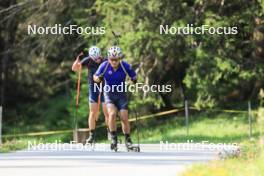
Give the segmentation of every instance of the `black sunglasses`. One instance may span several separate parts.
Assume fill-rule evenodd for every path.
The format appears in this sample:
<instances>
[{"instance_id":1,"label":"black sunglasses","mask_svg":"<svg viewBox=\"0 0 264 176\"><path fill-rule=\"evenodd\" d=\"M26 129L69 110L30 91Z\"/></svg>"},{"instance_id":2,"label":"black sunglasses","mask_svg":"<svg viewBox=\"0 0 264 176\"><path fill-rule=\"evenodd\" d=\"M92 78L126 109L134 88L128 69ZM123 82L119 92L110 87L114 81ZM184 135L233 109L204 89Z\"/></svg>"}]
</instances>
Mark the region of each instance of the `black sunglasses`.
<instances>
[{"instance_id":1,"label":"black sunglasses","mask_svg":"<svg viewBox=\"0 0 264 176\"><path fill-rule=\"evenodd\" d=\"M109 59L109 61L114 62L116 62L120 60L121 59Z\"/></svg>"}]
</instances>

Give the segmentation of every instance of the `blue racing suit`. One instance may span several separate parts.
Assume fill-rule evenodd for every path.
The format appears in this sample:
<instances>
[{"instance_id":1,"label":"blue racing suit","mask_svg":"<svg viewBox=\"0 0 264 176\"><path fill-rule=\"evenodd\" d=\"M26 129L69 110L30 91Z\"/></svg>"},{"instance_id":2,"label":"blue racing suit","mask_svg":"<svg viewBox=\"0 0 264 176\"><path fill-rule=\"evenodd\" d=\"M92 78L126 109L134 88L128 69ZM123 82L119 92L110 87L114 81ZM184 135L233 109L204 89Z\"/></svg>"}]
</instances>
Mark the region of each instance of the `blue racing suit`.
<instances>
[{"instance_id":1,"label":"blue racing suit","mask_svg":"<svg viewBox=\"0 0 264 176\"><path fill-rule=\"evenodd\" d=\"M99 89L95 88L95 84L99 87L100 85L93 80L93 76L98 68L100 64L107 60L108 59L103 59L103 62L99 63L99 64L95 62L92 58L88 57L85 57L81 62L82 66L86 66L88 70L88 92L89 90L88 95L89 95L88 98L90 103L97 103L98 101L99 96L100 92ZM102 93L101 98L101 102L104 102L104 97Z\"/></svg>"},{"instance_id":2,"label":"blue racing suit","mask_svg":"<svg viewBox=\"0 0 264 176\"><path fill-rule=\"evenodd\" d=\"M103 62L99 67L94 75L98 76L102 76L104 79L104 84L105 82L104 89L104 94L105 102L109 104L109 103L114 104L117 108L119 110L126 109L124 110L128 109L128 103L127 96L125 90L125 81L127 73L128 75L132 80L136 80L136 74L134 70L132 69L131 65L126 62L122 60L121 62L120 60L119 66L117 70L114 70L113 68L108 61ZM107 92L105 88L105 87L108 86L109 90ZM120 86L124 88L118 90L118 86Z\"/></svg>"}]
</instances>

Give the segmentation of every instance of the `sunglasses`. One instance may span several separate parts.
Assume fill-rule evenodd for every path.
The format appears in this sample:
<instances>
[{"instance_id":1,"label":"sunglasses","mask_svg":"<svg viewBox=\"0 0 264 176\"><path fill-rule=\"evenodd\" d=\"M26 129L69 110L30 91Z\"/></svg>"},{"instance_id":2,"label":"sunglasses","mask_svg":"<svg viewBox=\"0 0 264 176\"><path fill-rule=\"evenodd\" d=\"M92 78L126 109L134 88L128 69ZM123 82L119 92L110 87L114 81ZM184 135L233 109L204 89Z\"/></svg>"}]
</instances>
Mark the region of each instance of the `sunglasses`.
<instances>
[{"instance_id":1,"label":"sunglasses","mask_svg":"<svg viewBox=\"0 0 264 176\"><path fill-rule=\"evenodd\" d=\"M111 62L118 62L120 59L117 58L115 59L112 58L108 60Z\"/></svg>"},{"instance_id":2,"label":"sunglasses","mask_svg":"<svg viewBox=\"0 0 264 176\"><path fill-rule=\"evenodd\" d=\"M93 59L95 61L100 61L101 60L100 56L99 58Z\"/></svg>"}]
</instances>

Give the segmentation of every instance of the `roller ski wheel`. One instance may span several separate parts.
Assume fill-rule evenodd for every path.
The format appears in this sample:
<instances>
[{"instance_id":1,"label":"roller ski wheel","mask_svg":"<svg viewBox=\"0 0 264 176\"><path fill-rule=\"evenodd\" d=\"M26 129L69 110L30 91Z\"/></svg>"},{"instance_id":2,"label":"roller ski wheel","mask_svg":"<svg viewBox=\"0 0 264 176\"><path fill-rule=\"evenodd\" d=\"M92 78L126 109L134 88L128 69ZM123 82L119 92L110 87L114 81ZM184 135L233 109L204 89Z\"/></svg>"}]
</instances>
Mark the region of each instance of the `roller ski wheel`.
<instances>
[{"instance_id":1,"label":"roller ski wheel","mask_svg":"<svg viewBox=\"0 0 264 176\"><path fill-rule=\"evenodd\" d=\"M92 151L94 151L95 145L95 134L90 134L88 139L86 140L86 144L90 145Z\"/></svg>"},{"instance_id":2,"label":"roller ski wheel","mask_svg":"<svg viewBox=\"0 0 264 176\"><path fill-rule=\"evenodd\" d=\"M107 137L108 141L111 141L111 135L109 131L107 133Z\"/></svg>"},{"instance_id":3,"label":"roller ski wheel","mask_svg":"<svg viewBox=\"0 0 264 176\"><path fill-rule=\"evenodd\" d=\"M140 147L139 146L129 145L131 146L127 146L127 151L129 152L133 151L131 152L140 152Z\"/></svg>"},{"instance_id":4,"label":"roller ski wheel","mask_svg":"<svg viewBox=\"0 0 264 176\"><path fill-rule=\"evenodd\" d=\"M117 143L118 139L117 141L117 136L113 136L115 137L112 137L111 142L110 149L116 152L117 152L118 148L117 147L118 141Z\"/></svg>"},{"instance_id":5,"label":"roller ski wheel","mask_svg":"<svg viewBox=\"0 0 264 176\"><path fill-rule=\"evenodd\" d=\"M117 143L111 143L110 147L112 151L113 151L117 152L118 148L117 147Z\"/></svg>"},{"instance_id":6,"label":"roller ski wheel","mask_svg":"<svg viewBox=\"0 0 264 176\"><path fill-rule=\"evenodd\" d=\"M94 145L95 143L95 136L94 135L90 135L88 139L87 138L86 143L91 144L89 145Z\"/></svg>"},{"instance_id":7,"label":"roller ski wheel","mask_svg":"<svg viewBox=\"0 0 264 176\"><path fill-rule=\"evenodd\" d=\"M140 147L135 145L133 145L133 144L130 137L128 137L125 142L126 147L128 152L132 151L136 152L140 152Z\"/></svg>"}]
</instances>

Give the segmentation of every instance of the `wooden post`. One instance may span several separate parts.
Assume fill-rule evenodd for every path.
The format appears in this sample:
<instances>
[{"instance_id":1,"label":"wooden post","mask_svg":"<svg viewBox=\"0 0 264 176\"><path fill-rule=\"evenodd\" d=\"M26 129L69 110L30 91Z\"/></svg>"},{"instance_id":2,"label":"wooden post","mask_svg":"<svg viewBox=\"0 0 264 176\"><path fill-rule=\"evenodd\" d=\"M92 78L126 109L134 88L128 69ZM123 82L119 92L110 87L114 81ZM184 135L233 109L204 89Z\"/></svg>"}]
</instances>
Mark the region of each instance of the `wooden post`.
<instances>
[{"instance_id":1,"label":"wooden post","mask_svg":"<svg viewBox=\"0 0 264 176\"><path fill-rule=\"evenodd\" d=\"M74 141L77 143L80 143L85 144L87 139L89 135L89 129L87 128L81 128L83 129L79 128L81 129L77 129L73 131L74 135L73 133L74 137Z\"/></svg>"}]
</instances>

